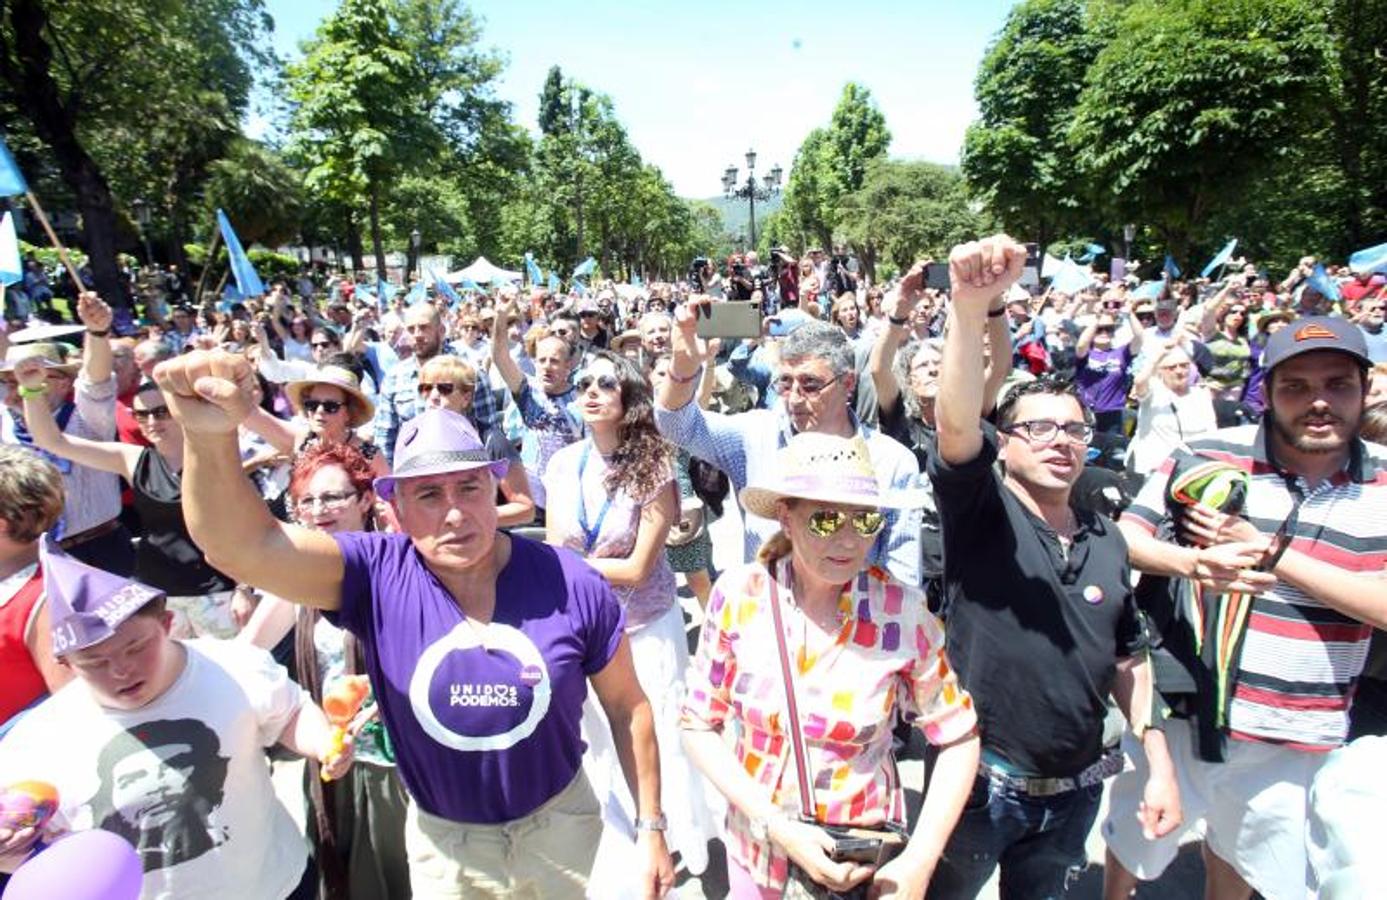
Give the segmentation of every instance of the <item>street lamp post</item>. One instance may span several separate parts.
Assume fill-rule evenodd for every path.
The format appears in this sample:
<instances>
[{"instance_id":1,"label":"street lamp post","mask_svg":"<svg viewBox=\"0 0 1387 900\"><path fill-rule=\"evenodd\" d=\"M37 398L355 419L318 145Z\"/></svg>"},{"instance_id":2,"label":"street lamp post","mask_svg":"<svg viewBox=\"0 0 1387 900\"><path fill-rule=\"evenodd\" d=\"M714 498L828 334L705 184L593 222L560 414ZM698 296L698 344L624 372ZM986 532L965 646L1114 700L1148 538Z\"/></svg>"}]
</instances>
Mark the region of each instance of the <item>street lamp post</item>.
<instances>
[{"instance_id":1,"label":"street lamp post","mask_svg":"<svg viewBox=\"0 0 1387 900\"><path fill-rule=\"evenodd\" d=\"M421 278L421 233L417 227L410 232L410 238L414 264L413 269L415 276Z\"/></svg>"},{"instance_id":2,"label":"street lamp post","mask_svg":"<svg viewBox=\"0 0 1387 900\"><path fill-rule=\"evenodd\" d=\"M137 225L146 256L145 262L147 267L152 267L154 263L148 238L147 229L151 221L151 212L148 202L140 198L136 198L131 203Z\"/></svg>"},{"instance_id":3,"label":"street lamp post","mask_svg":"<svg viewBox=\"0 0 1387 900\"><path fill-rule=\"evenodd\" d=\"M1131 246L1136 234L1136 226L1130 223L1123 226L1124 250L1124 260L1130 261L1131 257Z\"/></svg>"},{"instance_id":4,"label":"street lamp post","mask_svg":"<svg viewBox=\"0 0 1387 900\"><path fill-rule=\"evenodd\" d=\"M757 155L755 149L749 149L745 156L747 168L747 177L744 184L738 185L738 171L736 166L730 164L723 173L722 182L725 197L729 199L746 199L749 204L749 222L750 246L754 249L756 245L755 205L757 200L768 201L779 192L783 169L777 164L763 177L759 186L755 173L755 166Z\"/></svg>"}]
</instances>

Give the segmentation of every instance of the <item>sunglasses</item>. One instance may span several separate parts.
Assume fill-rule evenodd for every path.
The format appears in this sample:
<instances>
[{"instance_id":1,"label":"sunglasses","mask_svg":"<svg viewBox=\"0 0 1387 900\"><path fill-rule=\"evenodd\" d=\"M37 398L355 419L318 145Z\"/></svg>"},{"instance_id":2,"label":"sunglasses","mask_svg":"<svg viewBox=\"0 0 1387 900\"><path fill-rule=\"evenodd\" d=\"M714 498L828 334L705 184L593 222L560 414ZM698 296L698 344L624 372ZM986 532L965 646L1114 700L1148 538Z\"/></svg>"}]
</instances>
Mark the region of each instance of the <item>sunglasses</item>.
<instances>
[{"instance_id":1,"label":"sunglasses","mask_svg":"<svg viewBox=\"0 0 1387 900\"><path fill-rule=\"evenodd\" d=\"M320 410L329 415L335 414L344 408L346 404L342 401L330 400L305 399L302 403L304 410L310 414L318 412Z\"/></svg>"},{"instance_id":2,"label":"sunglasses","mask_svg":"<svg viewBox=\"0 0 1387 900\"><path fill-rule=\"evenodd\" d=\"M439 394L445 397L451 396L455 391L460 391L463 393L472 393L474 388L470 386L461 386L451 383L432 383L420 382L418 385L418 392L420 396L426 396L434 390L437 390Z\"/></svg>"},{"instance_id":3,"label":"sunglasses","mask_svg":"<svg viewBox=\"0 0 1387 900\"><path fill-rule=\"evenodd\" d=\"M810 532L819 538L828 538L840 531L846 523L850 522L857 535L864 538L871 538L880 533L885 524L885 514L876 510L865 510L849 513L841 510L820 508L810 513L807 523Z\"/></svg>"},{"instance_id":4,"label":"sunglasses","mask_svg":"<svg viewBox=\"0 0 1387 900\"><path fill-rule=\"evenodd\" d=\"M594 318L598 317L598 313L591 311L584 311L579 314L580 318Z\"/></svg>"},{"instance_id":5,"label":"sunglasses","mask_svg":"<svg viewBox=\"0 0 1387 900\"><path fill-rule=\"evenodd\" d=\"M331 348L335 346L333 343L326 341L316 341L311 343L311 347L314 349L320 349Z\"/></svg>"},{"instance_id":6,"label":"sunglasses","mask_svg":"<svg viewBox=\"0 0 1387 900\"><path fill-rule=\"evenodd\" d=\"M165 421L171 419L171 412L167 406L159 406L146 409L131 409L132 417L138 421L154 420L152 421Z\"/></svg>"},{"instance_id":7,"label":"sunglasses","mask_svg":"<svg viewBox=\"0 0 1387 900\"><path fill-rule=\"evenodd\" d=\"M595 383L600 390L608 392L617 392L620 388L620 383L614 375L604 374L600 375L584 375L576 381L576 388L580 393L584 393Z\"/></svg>"}]
</instances>

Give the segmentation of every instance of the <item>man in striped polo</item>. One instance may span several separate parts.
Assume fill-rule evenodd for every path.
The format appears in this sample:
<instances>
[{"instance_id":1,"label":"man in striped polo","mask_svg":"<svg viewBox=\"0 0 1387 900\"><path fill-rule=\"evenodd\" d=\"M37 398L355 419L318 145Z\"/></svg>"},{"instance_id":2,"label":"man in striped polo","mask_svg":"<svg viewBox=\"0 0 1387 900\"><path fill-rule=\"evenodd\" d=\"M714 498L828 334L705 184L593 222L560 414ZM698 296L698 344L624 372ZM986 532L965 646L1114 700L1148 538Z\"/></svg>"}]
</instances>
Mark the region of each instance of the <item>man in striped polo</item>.
<instances>
[{"instance_id":1,"label":"man in striped polo","mask_svg":"<svg viewBox=\"0 0 1387 900\"><path fill-rule=\"evenodd\" d=\"M1155 536L1169 522L1166 499L1172 459L1153 474L1120 522L1135 569L1196 582L1203 594L1184 593L1175 613L1187 623L1202 618L1190 610L1195 595L1205 626L1164 635L1168 642L1203 635L1203 651L1174 653L1186 660L1210 660L1210 640L1225 648L1224 665L1192 673L1202 688L1187 695L1182 718L1170 718L1165 726L1188 824L1205 818L1206 897L1247 898L1254 888L1269 900L1306 896L1305 827L1308 789L1324 758L1346 740L1350 701L1366 656L1372 627L1387 627L1387 450L1358 438L1370 359L1356 326L1332 316L1299 319L1273 336L1266 347L1268 409L1261 424L1225 429L1191 443L1193 453L1232 464L1250 477L1242 515L1226 515L1198 505L1182 515L1182 545ZM1177 852L1179 832L1157 840L1144 840L1135 814L1141 804L1142 758L1134 753L1135 770L1117 779L1104 832L1109 848L1105 897L1128 897L1137 881L1158 878ZM1170 695L1158 674L1158 688Z\"/></svg>"}]
</instances>

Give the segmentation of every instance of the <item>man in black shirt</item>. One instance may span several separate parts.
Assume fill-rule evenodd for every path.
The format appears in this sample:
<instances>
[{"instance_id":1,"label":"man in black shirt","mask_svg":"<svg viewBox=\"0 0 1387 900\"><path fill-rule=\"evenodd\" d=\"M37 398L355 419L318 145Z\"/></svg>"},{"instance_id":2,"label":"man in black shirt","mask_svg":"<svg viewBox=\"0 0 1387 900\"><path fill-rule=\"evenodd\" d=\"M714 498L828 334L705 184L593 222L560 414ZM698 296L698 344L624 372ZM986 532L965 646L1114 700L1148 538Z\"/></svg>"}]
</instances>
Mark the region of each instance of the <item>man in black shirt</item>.
<instances>
[{"instance_id":1,"label":"man in black shirt","mask_svg":"<svg viewBox=\"0 0 1387 900\"><path fill-rule=\"evenodd\" d=\"M928 468L942 522L949 655L977 705L983 739L983 760L974 791L940 861L929 891L929 898L974 898L1000 862L1002 896L1055 897L1063 895L1073 875L1086 864L1084 843L1097 815L1104 777L1116 773L1121 759L1104 756L1101 733L1110 692L1141 736L1151 772L1141 815L1146 832L1159 836L1177 827L1180 817L1178 791L1162 733L1151 727L1152 689L1143 633L1131 593L1126 544L1112 520L1070 506L1071 489L1082 471L1092 424L1073 388L1047 381L1020 384L999 405L997 435L985 435L979 420L984 407L983 335L989 318L1002 315L1005 291L1020 277L1027 251L1007 237L955 246L950 258L953 301L936 408L938 450ZM1003 460L1006 476L997 475L993 462Z\"/></svg>"}]
</instances>

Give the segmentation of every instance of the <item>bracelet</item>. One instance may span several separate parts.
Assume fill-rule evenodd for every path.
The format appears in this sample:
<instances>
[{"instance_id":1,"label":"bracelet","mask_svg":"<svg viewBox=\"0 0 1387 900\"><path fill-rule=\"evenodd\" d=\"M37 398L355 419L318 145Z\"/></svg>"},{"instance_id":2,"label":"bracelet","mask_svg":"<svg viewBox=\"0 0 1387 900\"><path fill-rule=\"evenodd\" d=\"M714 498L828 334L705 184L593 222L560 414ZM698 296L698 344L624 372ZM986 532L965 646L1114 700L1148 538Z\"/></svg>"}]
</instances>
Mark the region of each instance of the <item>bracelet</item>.
<instances>
[{"instance_id":1,"label":"bracelet","mask_svg":"<svg viewBox=\"0 0 1387 900\"><path fill-rule=\"evenodd\" d=\"M1006 306L1005 306L987 312L987 318L998 318L1002 316L1006 313Z\"/></svg>"},{"instance_id":2,"label":"bracelet","mask_svg":"<svg viewBox=\"0 0 1387 900\"><path fill-rule=\"evenodd\" d=\"M907 317L898 318L894 316L888 315L888 320L892 325L899 326L905 326L909 324L911 318Z\"/></svg>"},{"instance_id":3,"label":"bracelet","mask_svg":"<svg viewBox=\"0 0 1387 900\"><path fill-rule=\"evenodd\" d=\"M48 388L40 386L32 387L22 385L17 388L20 398L35 398L46 397Z\"/></svg>"},{"instance_id":4,"label":"bracelet","mask_svg":"<svg viewBox=\"0 0 1387 900\"><path fill-rule=\"evenodd\" d=\"M677 384L687 384L696 381L703 373L704 366L701 363L693 373L686 377L677 376L671 367L667 375L670 381Z\"/></svg>"},{"instance_id":5,"label":"bracelet","mask_svg":"<svg viewBox=\"0 0 1387 900\"><path fill-rule=\"evenodd\" d=\"M110 333L110 329L109 328L102 330L87 329L87 334L96 337L108 337Z\"/></svg>"}]
</instances>

